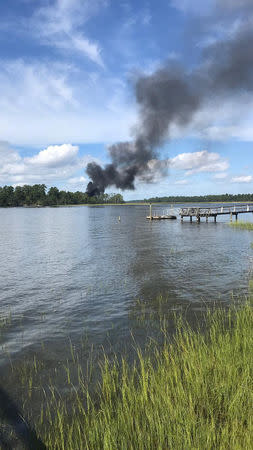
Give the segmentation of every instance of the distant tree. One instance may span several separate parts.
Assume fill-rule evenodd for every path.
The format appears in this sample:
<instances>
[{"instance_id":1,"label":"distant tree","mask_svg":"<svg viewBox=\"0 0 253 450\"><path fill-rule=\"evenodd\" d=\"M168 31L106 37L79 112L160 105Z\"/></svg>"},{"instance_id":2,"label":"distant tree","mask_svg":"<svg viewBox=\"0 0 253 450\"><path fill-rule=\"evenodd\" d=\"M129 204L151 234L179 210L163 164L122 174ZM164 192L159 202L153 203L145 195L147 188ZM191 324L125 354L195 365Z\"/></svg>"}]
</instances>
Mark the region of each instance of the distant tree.
<instances>
[{"instance_id":1,"label":"distant tree","mask_svg":"<svg viewBox=\"0 0 253 450\"><path fill-rule=\"evenodd\" d=\"M118 204L119 203L124 203L123 196L120 194L111 194L111 196L109 198L109 202L112 203Z\"/></svg>"},{"instance_id":2,"label":"distant tree","mask_svg":"<svg viewBox=\"0 0 253 450\"><path fill-rule=\"evenodd\" d=\"M15 205L14 188L11 186L4 186L0 191L0 205L8 207L9 206L17 206Z\"/></svg>"},{"instance_id":3,"label":"distant tree","mask_svg":"<svg viewBox=\"0 0 253 450\"><path fill-rule=\"evenodd\" d=\"M51 187L48 192L47 197L47 204L51 206L55 206L59 204L60 194L60 193L57 187Z\"/></svg>"},{"instance_id":4,"label":"distant tree","mask_svg":"<svg viewBox=\"0 0 253 450\"><path fill-rule=\"evenodd\" d=\"M31 193L31 198L32 204L44 205L46 197L46 185L44 184L36 184L32 186Z\"/></svg>"},{"instance_id":5,"label":"distant tree","mask_svg":"<svg viewBox=\"0 0 253 450\"><path fill-rule=\"evenodd\" d=\"M16 186L14 194L15 201L15 205L18 206L23 206L25 202L25 194L23 189L24 188L20 186Z\"/></svg>"}]
</instances>

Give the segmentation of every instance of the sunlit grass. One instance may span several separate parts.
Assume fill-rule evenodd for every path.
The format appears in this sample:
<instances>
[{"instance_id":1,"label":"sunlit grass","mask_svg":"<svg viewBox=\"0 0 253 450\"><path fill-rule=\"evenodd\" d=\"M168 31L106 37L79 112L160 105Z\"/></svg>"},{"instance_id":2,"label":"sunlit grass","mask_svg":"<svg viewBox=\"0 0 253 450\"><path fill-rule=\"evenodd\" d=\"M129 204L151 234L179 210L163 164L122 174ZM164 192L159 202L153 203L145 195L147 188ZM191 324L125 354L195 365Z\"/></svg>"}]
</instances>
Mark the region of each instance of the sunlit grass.
<instances>
[{"instance_id":1,"label":"sunlit grass","mask_svg":"<svg viewBox=\"0 0 253 450\"><path fill-rule=\"evenodd\" d=\"M154 320L158 322L163 341L158 344L153 340L143 352L133 343L133 351L136 356L135 362L130 364L123 358L109 357L105 355L99 370L95 368L91 357L89 362L80 359L77 348L70 342L69 359L51 372L45 380L46 365L35 357L22 363L18 368L13 368L13 376L20 384L23 400L23 410L31 422L35 422L35 429L49 449L208 449L251 449L253 438L252 408L253 404L253 360L252 356L253 340L252 284L250 281L248 302L241 307L211 311L202 315L202 322L193 330L183 319L181 313L177 313L174 339L168 332L167 321L162 319L167 299L160 295L155 301L156 310L152 316L147 304L142 305L140 299L136 304L135 315L140 314L140 322ZM9 324L12 319L10 316L3 318L3 324ZM96 385L90 383L96 369ZM61 377L61 388L59 389L58 380L59 373Z\"/></svg>"},{"instance_id":2,"label":"sunlit grass","mask_svg":"<svg viewBox=\"0 0 253 450\"><path fill-rule=\"evenodd\" d=\"M168 338L164 328L164 344L160 348L154 343L146 354L137 349L137 360L131 367L124 359L111 361L105 356L104 361L101 365L101 380L95 393L90 394L82 368L73 352L73 358L78 374L78 382L72 383L70 370L66 366L66 384L71 390L71 401L64 401L53 386L45 397L46 405L42 412L37 428L40 432L46 445L51 449L200 449L251 449L253 438L252 405L253 399L252 371L253 367L252 349L253 343L253 320L252 307L248 304L237 310L233 309L228 311L220 310L208 313L206 319L206 330L204 334L192 330L179 318L177 324L177 333L172 343Z\"/></svg>"},{"instance_id":3,"label":"sunlit grass","mask_svg":"<svg viewBox=\"0 0 253 450\"><path fill-rule=\"evenodd\" d=\"M250 222L237 221L233 222L229 223L229 224L231 227L240 229L245 230L249 230L253 231L253 223Z\"/></svg>"}]
</instances>

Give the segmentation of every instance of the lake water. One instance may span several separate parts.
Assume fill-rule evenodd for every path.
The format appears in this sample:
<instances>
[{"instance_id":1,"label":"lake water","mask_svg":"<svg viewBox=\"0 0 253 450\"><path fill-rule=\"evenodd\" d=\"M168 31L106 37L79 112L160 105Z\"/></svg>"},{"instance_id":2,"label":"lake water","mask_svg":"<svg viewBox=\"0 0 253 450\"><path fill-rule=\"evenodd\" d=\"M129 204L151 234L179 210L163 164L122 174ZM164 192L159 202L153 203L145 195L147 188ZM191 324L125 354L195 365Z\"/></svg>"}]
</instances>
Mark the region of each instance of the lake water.
<instances>
[{"instance_id":1,"label":"lake water","mask_svg":"<svg viewBox=\"0 0 253 450\"><path fill-rule=\"evenodd\" d=\"M0 317L11 315L10 322L0 335L2 351L0 358L1 373L7 374L10 361L15 364L36 353L50 367L66 358L69 339L78 347L80 340L85 339L88 354L92 348L95 353L102 347L113 352L120 352L123 347L131 351L133 334L139 343L143 344L149 331L138 319L143 313L143 304L150 314L159 307L158 294L164 294L166 298L163 308L167 311L187 310L191 317L212 302L229 304L232 294L246 293L252 265L253 252L251 245L253 238L252 232L232 229L227 224L229 217L220 216L215 224L211 218L208 223L189 223L186 219L182 224L179 220L152 222L145 219L150 210L144 205L131 206L116 206L43 208L39 209L23 208L0 209L0 251L1 259L0 282ZM238 216L244 220L252 220L252 214ZM161 205L153 208L161 213L167 206Z\"/></svg>"}]
</instances>

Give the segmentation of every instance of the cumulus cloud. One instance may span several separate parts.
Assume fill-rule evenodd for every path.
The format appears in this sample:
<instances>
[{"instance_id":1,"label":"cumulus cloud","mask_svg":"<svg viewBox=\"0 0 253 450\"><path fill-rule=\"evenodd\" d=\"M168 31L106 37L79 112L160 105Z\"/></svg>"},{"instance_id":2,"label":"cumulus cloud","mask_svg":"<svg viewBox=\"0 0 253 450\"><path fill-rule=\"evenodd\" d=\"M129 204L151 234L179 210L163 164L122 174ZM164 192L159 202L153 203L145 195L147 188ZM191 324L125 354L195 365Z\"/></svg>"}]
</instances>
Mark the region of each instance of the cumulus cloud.
<instances>
[{"instance_id":1,"label":"cumulus cloud","mask_svg":"<svg viewBox=\"0 0 253 450\"><path fill-rule=\"evenodd\" d=\"M8 184L17 185L39 183L43 183L51 185L57 183L71 184L80 186L87 181L83 176L78 175L86 166L89 162L94 161L93 157L89 155L83 156L79 156L79 147L68 144L50 146L31 157L22 157L17 151L13 150L7 142L0 142L0 155L1 159L0 174L0 185ZM97 158L95 161L100 162ZM84 184L83 189L86 188Z\"/></svg>"},{"instance_id":2,"label":"cumulus cloud","mask_svg":"<svg viewBox=\"0 0 253 450\"><path fill-rule=\"evenodd\" d=\"M236 183L249 183L253 181L253 176L249 175L244 175L246 176L236 176L231 179L231 182Z\"/></svg>"},{"instance_id":3,"label":"cumulus cloud","mask_svg":"<svg viewBox=\"0 0 253 450\"><path fill-rule=\"evenodd\" d=\"M228 160L221 157L218 153L210 152L203 150L203 151L188 153L182 153L178 155L170 160L170 168L180 170L185 170L187 175L191 175L196 173L205 172L215 172L224 171L228 169L229 165Z\"/></svg>"},{"instance_id":4,"label":"cumulus cloud","mask_svg":"<svg viewBox=\"0 0 253 450\"><path fill-rule=\"evenodd\" d=\"M20 163L21 159L20 155L17 152L10 148L9 143L4 141L0 141L0 153L1 163L0 170L3 170L3 167L8 164L16 164Z\"/></svg>"},{"instance_id":5,"label":"cumulus cloud","mask_svg":"<svg viewBox=\"0 0 253 450\"><path fill-rule=\"evenodd\" d=\"M51 146L41 151L36 155L29 158L25 158L25 162L32 165L48 167L60 167L68 165L72 165L77 163L78 146L74 146L70 144L64 144L62 145L57 145Z\"/></svg>"}]
</instances>

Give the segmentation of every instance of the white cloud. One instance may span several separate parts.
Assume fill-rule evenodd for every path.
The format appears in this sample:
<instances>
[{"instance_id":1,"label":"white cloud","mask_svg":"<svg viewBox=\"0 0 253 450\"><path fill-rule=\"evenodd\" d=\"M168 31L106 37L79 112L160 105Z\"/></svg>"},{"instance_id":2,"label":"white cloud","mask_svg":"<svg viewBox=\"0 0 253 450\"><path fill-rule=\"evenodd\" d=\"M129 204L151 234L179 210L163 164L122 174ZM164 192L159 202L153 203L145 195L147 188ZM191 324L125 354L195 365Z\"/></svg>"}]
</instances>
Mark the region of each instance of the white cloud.
<instances>
[{"instance_id":1,"label":"white cloud","mask_svg":"<svg viewBox=\"0 0 253 450\"><path fill-rule=\"evenodd\" d=\"M183 179L175 181L175 184L178 185L185 185L189 184L189 180Z\"/></svg>"},{"instance_id":2,"label":"white cloud","mask_svg":"<svg viewBox=\"0 0 253 450\"><path fill-rule=\"evenodd\" d=\"M185 13L191 13L200 15L208 13L213 5L213 0L204 0L206 1L200 0L171 0L171 6L175 7L176 9L180 10Z\"/></svg>"},{"instance_id":3,"label":"white cloud","mask_svg":"<svg viewBox=\"0 0 253 450\"><path fill-rule=\"evenodd\" d=\"M249 126L248 127L246 122L244 126L235 125L227 126L211 126L204 129L203 133L205 137L211 140L218 141L224 141L234 139L247 142L253 142L253 128Z\"/></svg>"},{"instance_id":4,"label":"white cloud","mask_svg":"<svg viewBox=\"0 0 253 450\"><path fill-rule=\"evenodd\" d=\"M15 114L15 113L24 115L29 108L33 116L37 113L42 113L46 110L61 111L64 107L73 108L77 104L73 97L73 88L68 81L73 68L70 66L62 64L45 64L35 63L37 64L26 63L21 59L13 61L1 61L0 88L0 113L4 118L10 113Z\"/></svg>"},{"instance_id":5,"label":"white cloud","mask_svg":"<svg viewBox=\"0 0 253 450\"><path fill-rule=\"evenodd\" d=\"M71 52L75 51L80 53L99 65L103 66L100 47L97 42L93 42L78 30L84 24L107 3L102 0L56 0L48 5L37 9L31 21L31 31L42 43L64 50Z\"/></svg>"},{"instance_id":6,"label":"white cloud","mask_svg":"<svg viewBox=\"0 0 253 450\"><path fill-rule=\"evenodd\" d=\"M21 159L20 155L15 151L10 148L9 143L4 141L0 141L0 155L1 163L0 170L2 170L5 165L10 164L16 164L20 163Z\"/></svg>"},{"instance_id":7,"label":"white cloud","mask_svg":"<svg viewBox=\"0 0 253 450\"><path fill-rule=\"evenodd\" d=\"M229 175L225 172L220 172L222 173L218 173L213 176L214 179L219 180L223 180L227 178L228 176Z\"/></svg>"},{"instance_id":8,"label":"white cloud","mask_svg":"<svg viewBox=\"0 0 253 450\"><path fill-rule=\"evenodd\" d=\"M77 185L85 183L87 183L87 179L85 177L81 176L79 177L74 177L67 180L68 183L70 184Z\"/></svg>"},{"instance_id":9,"label":"white cloud","mask_svg":"<svg viewBox=\"0 0 253 450\"><path fill-rule=\"evenodd\" d=\"M151 13L150 13L149 9L146 9L143 13L142 20L142 24L145 25L149 25L151 23L152 17Z\"/></svg>"},{"instance_id":10,"label":"white cloud","mask_svg":"<svg viewBox=\"0 0 253 450\"><path fill-rule=\"evenodd\" d=\"M253 118L253 96L246 92L234 95L233 95L228 98L220 98L219 104L217 102L217 98L211 99L195 114L192 122L186 130L182 130L181 133L186 133L195 137L221 141L234 139L238 140L249 141L253 140L252 122Z\"/></svg>"},{"instance_id":11,"label":"white cloud","mask_svg":"<svg viewBox=\"0 0 253 450\"><path fill-rule=\"evenodd\" d=\"M49 146L48 148L41 151L35 156L29 158L25 158L25 162L28 164L47 167L60 167L68 165L76 164L78 151L78 146L74 146L70 144L59 145Z\"/></svg>"},{"instance_id":12,"label":"white cloud","mask_svg":"<svg viewBox=\"0 0 253 450\"><path fill-rule=\"evenodd\" d=\"M99 72L88 73L84 71L80 72L70 65L55 63L28 63L20 59L15 61L0 61L1 66L0 79L0 135L1 139L20 145L44 146L61 142L111 142L115 140L129 139L130 126L134 123L136 113L132 102L131 107L125 83L116 77L105 77Z\"/></svg>"},{"instance_id":13,"label":"white cloud","mask_svg":"<svg viewBox=\"0 0 253 450\"><path fill-rule=\"evenodd\" d=\"M89 155L83 156L79 156L79 148L70 144L66 144L51 146L39 152L32 157L21 157L19 153L13 150L7 142L0 142L0 155L2 163L0 167L0 185L7 184L17 185L39 183L43 183L51 185L57 183L61 183L79 185L86 182L85 177L79 174L85 169L88 162L95 161L101 164L101 161Z\"/></svg>"},{"instance_id":14,"label":"white cloud","mask_svg":"<svg viewBox=\"0 0 253 450\"><path fill-rule=\"evenodd\" d=\"M178 155L170 160L170 166L172 169L183 170L187 171L185 175L191 175L195 173L206 172L215 172L224 171L230 166L227 160L222 158L218 153L209 152L206 150L190 153L183 153Z\"/></svg>"},{"instance_id":15,"label":"white cloud","mask_svg":"<svg viewBox=\"0 0 253 450\"><path fill-rule=\"evenodd\" d=\"M245 176L236 176L231 179L231 182L236 183L249 183L253 181L253 176L249 175Z\"/></svg>"}]
</instances>

